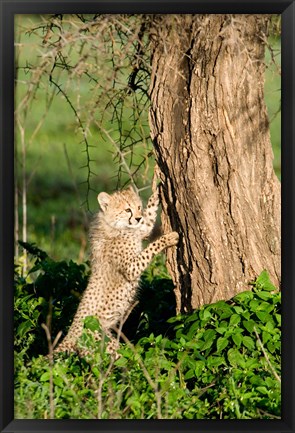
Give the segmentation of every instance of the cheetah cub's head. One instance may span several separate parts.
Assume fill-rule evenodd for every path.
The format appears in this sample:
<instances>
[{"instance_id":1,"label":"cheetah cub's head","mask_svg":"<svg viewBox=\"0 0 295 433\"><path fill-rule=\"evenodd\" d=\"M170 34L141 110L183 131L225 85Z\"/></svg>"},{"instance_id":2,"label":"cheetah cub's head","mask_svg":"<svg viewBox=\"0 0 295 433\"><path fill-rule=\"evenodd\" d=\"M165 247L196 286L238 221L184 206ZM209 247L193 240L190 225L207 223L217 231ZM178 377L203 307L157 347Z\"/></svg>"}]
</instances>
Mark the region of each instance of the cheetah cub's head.
<instances>
[{"instance_id":1,"label":"cheetah cub's head","mask_svg":"<svg viewBox=\"0 0 295 433\"><path fill-rule=\"evenodd\" d=\"M131 187L125 190L116 192L114 194L110 195L104 192L98 194L97 198L101 208L103 218L107 224L116 229L137 229L143 221L142 203L140 198Z\"/></svg>"}]
</instances>

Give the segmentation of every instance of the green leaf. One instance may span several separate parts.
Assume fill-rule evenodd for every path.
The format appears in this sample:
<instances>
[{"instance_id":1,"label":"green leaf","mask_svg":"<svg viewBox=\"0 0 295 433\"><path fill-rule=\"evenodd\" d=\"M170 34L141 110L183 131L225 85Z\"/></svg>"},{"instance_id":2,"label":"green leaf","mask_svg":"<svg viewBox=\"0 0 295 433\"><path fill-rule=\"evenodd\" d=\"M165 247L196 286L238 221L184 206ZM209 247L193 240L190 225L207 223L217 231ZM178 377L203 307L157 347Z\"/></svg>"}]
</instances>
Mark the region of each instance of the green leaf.
<instances>
[{"instance_id":1,"label":"green leaf","mask_svg":"<svg viewBox=\"0 0 295 433\"><path fill-rule=\"evenodd\" d=\"M248 310L245 310L242 314L243 318L247 319L245 320L250 320L251 314L252 313Z\"/></svg>"},{"instance_id":2,"label":"green leaf","mask_svg":"<svg viewBox=\"0 0 295 433\"><path fill-rule=\"evenodd\" d=\"M204 362L206 361L206 358L202 355L200 354L202 353L196 352L195 353L195 357Z\"/></svg>"},{"instance_id":3,"label":"green leaf","mask_svg":"<svg viewBox=\"0 0 295 433\"><path fill-rule=\"evenodd\" d=\"M264 301L261 301L257 309L259 311L267 312L269 313L274 309L274 305L268 302Z\"/></svg>"},{"instance_id":4,"label":"green leaf","mask_svg":"<svg viewBox=\"0 0 295 433\"><path fill-rule=\"evenodd\" d=\"M271 338L271 334L270 336L269 332L263 331L262 334L262 340L263 344L266 344L269 339Z\"/></svg>"},{"instance_id":5,"label":"green leaf","mask_svg":"<svg viewBox=\"0 0 295 433\"><path fill-rule=\"evenodd\" d=\"M28 275L37 271L43 268L42 267L40 264L38 264L34 266L29 270Z\"/></svg>"},{"instance_id":6,"label":"green leaf","mask_svg":"<svg viewBox=\"0 0 295 433\"><path fill-rule=\"evenodd\" d=\"M229 321L230 326L235 326L239 324L241 319L239 315L237 314L233 314L230 318L230 323Z\"/></svg>"},{"instance_id":7,"label":"green leaf","mask_svg":"<svg viewBox=\"0 0 295 433\"><path fill-rule=\"evenodd\" d=\"M215 337L216 333L216 331L212 329L210 329L206 330L203 334L203 337L205 341L209 341L210 339L210 341Z\"/></svg>"},{"instance_id":8,"label":"green leaf","mask_svg":"<svg viewBox=\"0 0 295 433\"><path fill-rule=\"evenodd\" d=\"M265 326L266 329L270 332L272 332L274 329L274 325L272 321L268 321Z\"/></svg>"},{"instance_id":9,"label":"green leaf","mask_svg":"<svg viewBox=\"0 0 295 433\"><path fill-rule=\"evenodd\" d=\"M60 388L63 388L65 384L64 383L64 382L62 378L58 376L54 376L53 379L53 381L54 385L55 385Z\"/></svg>"},{"instance_id":10,"label":"green leaf","mask_svg":"<svg viewBox=\"0 0 295 433\"><path fill-rule=\"evenodd\" d=\"M84 321L84 327L92 331L100 331L101 329L99 321L96 317L92 316L87 316Z\"/></svg>"},{"instance_id":11,"label":"green leaf","mask_svg":"<svg viewBox=\"0 0 295 433\"><path fill-rule=\"evenodd\" d=\"M265 382L263 378L257 375L250 377L250 383L254 385L260 386L264 386Z\"/></svg>"},{"instance_id":12,"label":"green leaf","mask_svg":"<svg viewBox=\"0 0 295 433\"><path fill-rule=\"evenodd\" d=\"M202 309L204 310L200 310L200 318L201 320L205 320L205 321L211 318L211 316L212 316L210 311L207 309Z\"/></svg>"},{"instance_id":13,"label":"green leaf","mask_svg":"<svg viewBox=\"0 0 295 433\"><path fill-rule=\"evenodd\" d=\"M234 296L233 300L236 302L242 303L243 304L248 303L252 298L253 300L254 295L252 291L244 291Z\"/></svg>"},{"instance_id":14,"label":"green leaf","mask_svg":"<svg viewBox=\"0 0 295 433\"><path fill-rule=\"evenodd\" d=\"M248 332L252 333L254 329L255 326L257 326L255 322L253 320L249 320L247 321L243 321L243 325Z\"/></svg>"},{"instance_id":15,"label":"green leaf","mask_svg":"<svg viewBox=\"0 0 295 433\"><path fill-rule=\"evenodd\" d=\"M214 341L216 335L216 331L212 329L208 329L203 333L202 337L205 341L203 345L199 349L203 351L211 347Z\"/></svg>"},{"instance_id":16,"label":"green leaf","mask_svg":"<svg viewBox=\"0 0 295 433\"><path fill-rule=\"evenodd\" d=\"M180 315L172 317L167 320L168 323L173 323L181 321L183 318L183 316Z\"/></svg>"},{"instance_id":17,"label":"green leaf","mask_svg":"<svg viewBox=\"0 0 295 433\"><path fill-rule=\"evenodd\" d=\"M33 327L31 320L27 320L23 322L18 326L16 333L18 336L22 338L26 333L30 331Z\"/></svg>"},{"instance_id":18,"label":"green leaf","mask_svg":"<svg viewBox=\"0 0 295 433\"><path fill-rule=\"evenodd\" d=\"M281 326L281 314L275 314L275 316L279 326Z\"/></svg>"},{"instance_id":19,"label":"green leaf","mask_svg":"<svg viewBox=\"0 0 295 433\"><path fill-rule=\"evenodd\" d=\"M206 340L202 346L201 346L200 350L204 351L205 350L209 349L213 344L214 340L207 340L207 342Z\"/></svg>"},{"instance_id":20,"label":"green leaf","mask_svg":"<svg viewBox=\"0 0 295 433\"><path fill-rule=\"evenodd\" d=\"M254 299L250 301L249 305L252 311L255 312L259 309L260 303L257 299Z\"/></svg>"},{"instance_id":21,"label":"green leaf","mask_svg":"<svg viewBox=\"0 0 295 433\"><path fill-rule=\"evenodd\" d=\"M185 319L185 322L186 324L190 322L194 322L198 320L199 320L199 311L195 311L195 312L189 315L190 316L181 315L177 316L178 320L182 320Z\"/></svg>"},{"instance_id":22,"label":"green leaf","mask_svg":"<svg viewBox=\"0 0 295 433\"><path fill-rule=\"evenodd\" d=\"M221 312L225 309L229 309L230 308L228 304L223 300L221 300L211 305L212 308L213 306L215 310L221 310L218 312L222 311Z\"/></svg>"},{"instance_id":23,"label":"green leaf","mask_svg":"<svg viewBox=\"0 0 295 433\"><path fill-rule=\"evenodd\" d=\"M270 377L266 377L265 380L265 382L269 389L270 388L275 388L277 384L277 380Z\"/></svg>"},{"instance_id":24,"label":"green leaf","mask_svg":"<svg viewBox=\"0 0 295 433\"><path fill-rule=\"evenodd\" d=\"M232 310L229 308L228 310L224 310L220 316L220 319L225 319L231 316L232 314Z\"/></svg>"},{"instance_id":25,"label":"green leaf","mask_svg":"<svg viewBox=\"0 0 295 433\"><path fill-rule=\"evenodd\" d=\"M189 369L191 370L188 370L184 376L185 381L186 380L190 379L195 376L195 373L193 369Z\"/></svg>"},{"instance_id":26,"label":"green leaf","mask_svg":"<svg viewBox=\"0 0 295 433\"><path fill-rule=\"evenodd\" d=\"M185 343L185 348L188 349L195 349L201 347L198 345L198 341L194 340L192 340Z\"/></svg>"},{"instance_id":27,"label":"green leaf","mask_svg":"<svg viewBox=\"0 0 295 433\"><path fill-rule=\"evenodd\" d=\"M100 373L98 367L94 366L92 369L92 371L95 377L98 378L100 377ZM127 364L127 360L124 358L118 358L120 359L124 359L126 362Z\"/></svg>"},{"instance_id":28,"label":"green leaf","mask_svg":"<svg viewBox=\"0 0 295 433\"><path fill-rule=\"evenodd\" d=\"M179 340L180 345L181 347L185 347L186 345L186 341L184 337L182 335Z\"/></svg>"},{"instance_id":29,"label":"green leaf","mask_svg":"<svg viewBox=\"0 0 295 433\"><path fill-rule=\"evenodd\" d=\"M253 369L259 367L260 365L260 364L256 358L248 358L245 363L245 368Z\"/></svg>"},{"instance_id":30,"label":"green leaf","mask_svg":"<svg viewBox=\"0 0 295 433\"><path fill-rule=\"evenodd\" d=\"M223 357L215 356L210 355L207 359L207 364L209 368L212 367L217 367L223 364L225 364L225 361Z\"/></svg>"},{"instance_id":31,"label":"green leaf","mask_svg":"<svg viewBox=\"0 0 295 433\"><path fill-rule=\"evenodd\" d=\"M245 362L244 358L238 350L232 348L231 350L230 348L227 354L228 354L228 359L231 365L235 367L238 366L245 368Z\"/></svg>"},{"instance_id":32,"label":"green leaf","mask_svg":"<svg viewBox=\"0 0 295 433\"><path fill-rule=\"evenodd\" d=\"M220 353L226 346L227 348L228 343L229 343L228 339L223 337L219 337L217 340L217 353Z\"/></svg>"},{"instance_id":33,"label":"green leaf","mask_svg":"<svg viewBox=\"0 0 295 433\"><path fill-rule=\"evenodd\" d=\"M51 372L47 371L45 372L41 375L41 376L39 380L41 381L39 382L45 382L49 381L50 377L50 373Z\"/></svg>"},{"instance_id":34,"label":"green leaf","mask_svg":"<svg viewBox=\"0 0 295 433\"><path fill-rule=\"evenodd\" d=\"M266 270L263 270L257 279L255 283L255 284L257 288L261 288L267 291L273 291L277 290L275 286L271 283L270 278Z\"/></svg>"},{"instance_id":35,"label":"green leaf","mask_svg":"<svg viewBox=\"0 0 295 433\"><path fill-rule=\"evenodd\" d=\"M257 296L265 301L271 298L272 298L273 295L270 292L266 291L258 291L256 294Z\"/></svg>"},{"instance_id":36,"label":"green leaf","mask_svg":"<svg viewBox=\"0 0 295 433\"><path fill-rule=\"evenodd\" d=\"M59 364L55 364L54 370L56 375L62 376L63 375L65 376L67 374L68 370L65 365Z\"/></svg>"},{"instance_id":37,"label":"green leaf","mask_svg":"<svg viewBox=\"0 0 295 433\"><path fill-rule=\"evenodd\" d=\"M200 323L201 322L197 321L193 323L190 328L187 334L187 335L189 339L193 338L199 329L200 327Z\"/></svg>"},{"instance_id":38,"label":"green leaf","mask_svg":"<svg viewBox=\"0 0 295 433\"><path fill-rule=\"evenodd\" d=\"M256 314L256 315L261 322L264 323L268 321L272 320L272 318L270 314L266 312L261 311L257 311Z\"/></svg>"},{"instance_id":39,"label":"green leaf","mask_svg":"<svg viewBox=\"0 0 295 433\"><path fill-rule=\"evenodd\" d=\"M205 366L205 363L202 361L196 361L195 366L195 373L196 377L200 377Z\"/></svg>"},{"instance_id":40,"label":"green leaf","mask_svg":"<svg viewBox=\"0 0 295 433\"><path fill-rule=\"evenodd\" d=\"M242 342L242 337L240 333L236 333L238 334L234 334L233 333L232 338L236 346L239 348Z\"/></svg>"},{"instance_id":41,"label":"green leaf","mask_svg":"<svg viewBox=\"0 0 295 433\"><path fill-rule=\"evenodd\" d=\"M271 340L269 341L268 341L266 346L268 350L272 353L273 353L277 350L281 351L280 350L280 346L281 346L279 342L274 342Z\"/></svg>"},{"instance_id":42,"label":"green leaf","mask_svg":"<svg viewBox=\"0 0 295 433\"><path fill-rule=\"evenodd\" d=\"M258 386L256 389L256 390L265 395L269 394L268 393L268 391L266 387L264 386Z\"/></svg>"},{"instance_id":43,"label":"green leaf","mask_svg":"<svg viewBox=\"0 0 295 433\"><path fill-rule=\"evenodd\" d=\"M155 342L157 344L159 344L162 340L163 338L161 334L157 336L156 335Z\"/></svg>"},{"instance_id":44,"label":"green leaf","mask_svg":"<svg viewBox=\"0 0 295 433\"><path fill-rule=\"evenodd\" d=\"M242 339L243 345L246 347L250 350L254 350L255 346L255 344L252 338L248 336L244 336Z\"/></svg>"},{"instance_id":45,"label":"green leaf","mask_svg":"<svg viewBox=\"0 0 295 433\"><path fill-rule=\"evenodd\" d=\"M225 327L216 327L216 332L218 332L220 334L224 334L227 330L227 328Z\"/></svg>"}]
</instances>

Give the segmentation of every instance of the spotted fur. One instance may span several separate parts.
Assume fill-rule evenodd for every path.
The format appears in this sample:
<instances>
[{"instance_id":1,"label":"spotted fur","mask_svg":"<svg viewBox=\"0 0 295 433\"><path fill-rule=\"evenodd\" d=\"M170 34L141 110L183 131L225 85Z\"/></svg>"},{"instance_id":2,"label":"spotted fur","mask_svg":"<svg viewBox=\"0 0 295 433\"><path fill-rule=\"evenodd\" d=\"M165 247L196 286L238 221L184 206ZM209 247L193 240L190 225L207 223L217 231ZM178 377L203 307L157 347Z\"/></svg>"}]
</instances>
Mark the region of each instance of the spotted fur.
<instances>
[{"instance_id":1,"label":"spotted fur","mask_svg":"<svg viewBox=\"0 0 295 433\"><path fill-rule=\"evenodd\" d=\"M106 335L110 338L107 347L108 353L115 353L118 348L118 342L112 333L112 328L118 326L125 318L135 301L140 275L151 261L154 256L166 248L177 244L179 235L175 232L165 234L142 250L142 240L150 235L155 223L159 201L157 190L153 193L148 202L146 209L143 211L141 199L132 188L109 195L104 192L100 193L97 198L102 210L95 217L90 230L91 252L91 276L87 287L84 293L73 321L68 333L55 352L70 351L79 351L76 344L78 339L82 332L84 319L88 316L96 316L99 320L101 326ZM80 352L81 357L86 354Z\"/></svg>"}]
</instances>

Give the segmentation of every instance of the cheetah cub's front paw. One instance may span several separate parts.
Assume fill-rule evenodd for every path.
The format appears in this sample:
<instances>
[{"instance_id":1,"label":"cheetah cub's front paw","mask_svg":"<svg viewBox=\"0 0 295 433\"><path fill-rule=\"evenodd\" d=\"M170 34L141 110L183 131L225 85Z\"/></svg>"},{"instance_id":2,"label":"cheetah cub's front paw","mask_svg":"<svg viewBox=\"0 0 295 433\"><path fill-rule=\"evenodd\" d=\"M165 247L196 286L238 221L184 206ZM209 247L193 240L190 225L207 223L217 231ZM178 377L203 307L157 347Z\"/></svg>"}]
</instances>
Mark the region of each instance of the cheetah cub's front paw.
<instances>
[{"instance_id":1,"label":"cheetah cub's front paw","mask_svg":"<svg viewBox=\"0 0 295 433\"><path fill-rule=\"evenodd\" d=\"M179 240L179 234L176 232L172 232L165 235L164 234L167 245L168 246L172 246L177 245L177 244Z\"/></svg>"}]
</instances>

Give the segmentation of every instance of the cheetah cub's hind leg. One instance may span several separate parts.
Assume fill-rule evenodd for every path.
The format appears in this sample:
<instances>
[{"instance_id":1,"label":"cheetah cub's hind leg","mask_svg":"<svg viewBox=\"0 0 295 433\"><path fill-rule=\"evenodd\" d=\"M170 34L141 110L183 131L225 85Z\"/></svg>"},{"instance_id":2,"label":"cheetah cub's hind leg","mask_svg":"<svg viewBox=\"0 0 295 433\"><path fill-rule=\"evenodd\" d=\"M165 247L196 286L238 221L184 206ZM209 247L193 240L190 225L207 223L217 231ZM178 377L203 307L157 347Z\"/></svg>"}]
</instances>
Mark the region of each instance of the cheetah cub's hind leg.
<instances>
[{"instance_id":1,"label":"cheetah cub's hind leg","mask_svg":"<svg viewBox=\"0 0 295 433\"><path fill-rule=\"evenodd\" d=\"M54 350L53 354L56 355L56 354L64 352L68 354L73 353L77 351L76 344L75 340L65 340L67 341L62 341Z\"/></svg>"}]
</instances>

